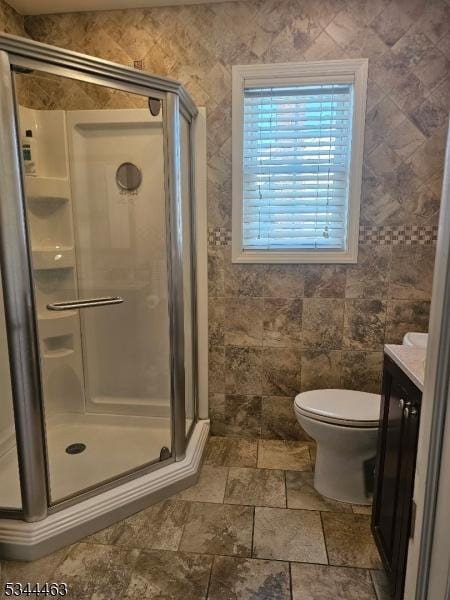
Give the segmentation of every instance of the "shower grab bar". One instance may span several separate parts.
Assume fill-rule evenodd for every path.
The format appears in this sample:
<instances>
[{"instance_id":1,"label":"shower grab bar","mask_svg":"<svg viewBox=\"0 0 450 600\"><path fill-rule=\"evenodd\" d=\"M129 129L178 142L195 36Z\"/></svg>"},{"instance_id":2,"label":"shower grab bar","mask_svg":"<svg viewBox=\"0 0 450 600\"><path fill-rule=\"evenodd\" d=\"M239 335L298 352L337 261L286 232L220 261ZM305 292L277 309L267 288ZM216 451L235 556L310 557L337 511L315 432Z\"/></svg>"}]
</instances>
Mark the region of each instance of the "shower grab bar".
<instances>
[{"instance_id":1,"label":"shower grab bar","mask_svg":"<svg viewBox=\"0 0 450 600\"><path fill-rule=\"evenodd\" d=\"M62 311L85 308L96 307L108 305L120 304L124 302L124 298L117 296L113 296L109 297L105 297L89 299L80 300L76 300L64 302L52 303L47 305L47 309L51 311Z\"/></svg>"}]
</instances>

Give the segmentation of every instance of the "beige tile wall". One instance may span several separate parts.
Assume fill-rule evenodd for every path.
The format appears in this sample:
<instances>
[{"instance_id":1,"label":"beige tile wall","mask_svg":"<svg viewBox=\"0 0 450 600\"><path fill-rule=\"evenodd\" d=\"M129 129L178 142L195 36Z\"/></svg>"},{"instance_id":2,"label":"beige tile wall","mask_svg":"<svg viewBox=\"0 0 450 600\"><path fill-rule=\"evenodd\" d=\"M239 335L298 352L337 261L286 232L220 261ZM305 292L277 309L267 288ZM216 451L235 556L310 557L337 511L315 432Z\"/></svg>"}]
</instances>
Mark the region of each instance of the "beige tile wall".
<instances>
[{"instance_id":1,"label":"beige tile wall","mask_svg":"<svg viewBox=\"0 0 450 600\"><path fill-rule=\"evenodd\" d=\"M404 227L419 226L418 236L437 222L450 93L450 6L447 0L253 0L218 4L25 18L26 30L35 39L131 65L141 59L146 70L183 80L197 103L208 108L208 221L212 236L217 233L224 245L209 245L210 379L212 431L216 434L290 438L303 437L293 417L292 398L300 390L333 386L379 391L383 342L399 342L407 330L427 330L434 248L424 242L406 245L412 232ZM369 80L361 225L377 231L375 243L361 244L357 266L253 266L231 265L229 237L231 214L231 65L236 64L332 59L345 57L369 57ZM57 90L46 90L50 105L57 102ZM390 239L385 246L378 241Z\"/></svg>"},{"instance_id":2,"label":"beige tile wall","mask_svg":"<svg viewBox=\"0 0 450 600\"><path fill-rule=\"evenodd\" d=\"M13 9L3 0L0 0L0 31L15 35L26 36L24 28L24 19Z\"/></svg>"}]
</instances>

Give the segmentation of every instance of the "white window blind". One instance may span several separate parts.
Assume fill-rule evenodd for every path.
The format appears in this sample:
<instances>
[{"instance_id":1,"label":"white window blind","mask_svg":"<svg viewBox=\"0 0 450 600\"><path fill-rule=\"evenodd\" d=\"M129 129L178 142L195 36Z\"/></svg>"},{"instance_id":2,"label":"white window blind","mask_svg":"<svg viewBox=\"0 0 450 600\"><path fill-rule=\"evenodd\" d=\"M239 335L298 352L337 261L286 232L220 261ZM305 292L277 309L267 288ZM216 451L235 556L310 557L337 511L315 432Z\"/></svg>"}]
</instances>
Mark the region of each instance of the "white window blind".
<instances>
[{"instance_id":1,"label":"white window blind","mask_svg":"<svg viewBox=\"0 0 450 600\"><path fill-rule=\"evenodd\" d=\"M353 109L353 83L327 83L320 85L288 85L277 87L256 87L244 89L242 191L242 250L298 250L319 249L340 250L346 248Z\"/></svg>"}]
</instances>

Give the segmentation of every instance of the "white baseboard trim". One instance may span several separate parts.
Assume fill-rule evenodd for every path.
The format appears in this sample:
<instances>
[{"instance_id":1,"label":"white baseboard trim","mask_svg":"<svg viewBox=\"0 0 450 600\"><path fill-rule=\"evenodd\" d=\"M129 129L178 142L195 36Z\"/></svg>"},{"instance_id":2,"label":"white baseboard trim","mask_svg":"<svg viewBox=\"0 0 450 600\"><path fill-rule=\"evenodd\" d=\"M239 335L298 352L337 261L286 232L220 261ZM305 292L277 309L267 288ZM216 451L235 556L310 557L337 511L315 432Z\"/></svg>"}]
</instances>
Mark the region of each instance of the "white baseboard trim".
<instances>
[{"instance_id":1,"label":"white baseboard trim","mask_svg":"<svg viewBox=\"0 0 450 600\"><path fill-rule=\"evenodd\" d=\"M50 515L41 521L30 523L21 520L7 519L0 519L0 558L10 560L34 560L80 540L85 537L135 513L192 485L197 481L202 456L209 432L209 420L201 420L196 424L187 448L186 457L181 461L172 463L165 467L152 472Z\"/></svg>"}]
</instances>

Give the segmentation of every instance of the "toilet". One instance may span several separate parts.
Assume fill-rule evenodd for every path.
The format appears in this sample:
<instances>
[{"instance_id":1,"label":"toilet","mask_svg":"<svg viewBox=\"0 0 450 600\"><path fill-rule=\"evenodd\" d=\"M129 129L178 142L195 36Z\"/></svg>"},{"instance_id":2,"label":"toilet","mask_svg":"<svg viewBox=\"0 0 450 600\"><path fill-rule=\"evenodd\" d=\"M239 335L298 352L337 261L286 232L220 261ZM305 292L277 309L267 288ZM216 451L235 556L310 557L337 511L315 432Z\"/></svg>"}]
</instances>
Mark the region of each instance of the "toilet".
<instances>
[{"instance_id":1,"label":"toilet","mask_svg":"<svg viewBox=\"0 0 450 600\"><path fill-rule=\"evenodd\" d=\"M294 408L297 419L301 426L317 443L317 456L315 465L314 488L325 497L348 503L371 505L371 496L366 492L365 472L372 469L372 462L376 454L377 438L380 414L380 395L358 391L335 389L325 389L304 392L297 395L294 402Z\"/></svg>"}]
</instances>

